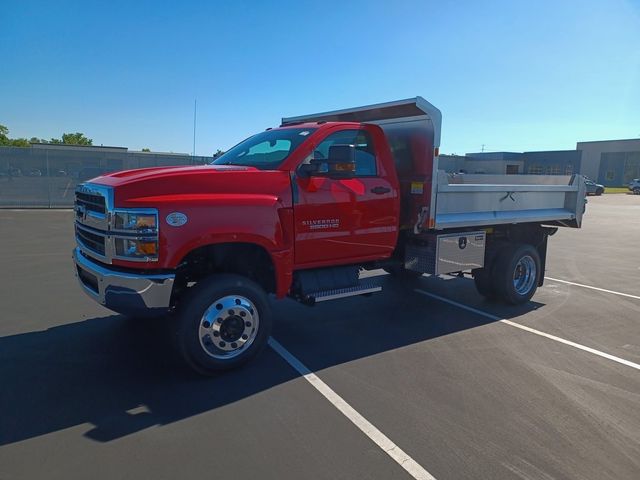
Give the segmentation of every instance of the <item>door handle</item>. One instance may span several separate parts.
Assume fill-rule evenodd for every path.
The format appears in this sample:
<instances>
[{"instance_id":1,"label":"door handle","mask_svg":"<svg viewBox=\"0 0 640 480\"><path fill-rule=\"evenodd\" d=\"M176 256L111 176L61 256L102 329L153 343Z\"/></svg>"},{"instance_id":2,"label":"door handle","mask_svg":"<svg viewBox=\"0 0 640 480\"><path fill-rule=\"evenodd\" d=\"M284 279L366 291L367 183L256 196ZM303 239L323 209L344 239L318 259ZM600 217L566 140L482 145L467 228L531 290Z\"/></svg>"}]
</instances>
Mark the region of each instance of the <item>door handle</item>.
<instances>
[{"instance_id":1,"label":"door handle","mask_svg":"<svg viewBox=\"0 0 640 480\"><path fill-rule=\"evenodd\" d=\"M387 193L388 193L392 190L389 188L381 186L378 186L373 188L370 191L375 194L380 195Z\"/></svg>"}]
</instances>

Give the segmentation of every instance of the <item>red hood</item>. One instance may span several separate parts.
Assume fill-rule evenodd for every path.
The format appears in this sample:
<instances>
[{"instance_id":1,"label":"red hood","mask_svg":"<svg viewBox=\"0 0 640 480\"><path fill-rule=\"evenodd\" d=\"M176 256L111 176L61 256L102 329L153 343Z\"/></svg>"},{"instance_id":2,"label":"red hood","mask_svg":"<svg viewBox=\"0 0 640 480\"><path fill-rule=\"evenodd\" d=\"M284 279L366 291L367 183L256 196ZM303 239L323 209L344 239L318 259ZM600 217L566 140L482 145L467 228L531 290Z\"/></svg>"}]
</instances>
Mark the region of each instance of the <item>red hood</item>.
<instances>
[{"instance_id":1,"label":"red hood","mask_svg":"<svg viewBox=\"0 0 640 480\"><path fill-rule=\"evenodd\" d=\"M206 175L218 173L224 173L232 171L257 171L255 167L237 166L201 165L197 166L152 167L120 171L106 174L89 181L95 183L116 187L148 179L157 179L169 176L173 177L177 176Z\"/></svg>"},{"instance_id":2,"label":"red hood","mask_svg":"<svg viewBox=\"0 0 640 480\"><path fill-rule=\"evenodd\" d=\"M114 187L115 201L116 206L155 206L154 203L177 201L200 202L212 195L228 194L237 195L273 195L282 199L283 192L290 192L290 181L287 171L263 171L253 167L206 165L201 166L159 167L122 171L98 177L89 182Z\"/></svg>"}]
</instances>

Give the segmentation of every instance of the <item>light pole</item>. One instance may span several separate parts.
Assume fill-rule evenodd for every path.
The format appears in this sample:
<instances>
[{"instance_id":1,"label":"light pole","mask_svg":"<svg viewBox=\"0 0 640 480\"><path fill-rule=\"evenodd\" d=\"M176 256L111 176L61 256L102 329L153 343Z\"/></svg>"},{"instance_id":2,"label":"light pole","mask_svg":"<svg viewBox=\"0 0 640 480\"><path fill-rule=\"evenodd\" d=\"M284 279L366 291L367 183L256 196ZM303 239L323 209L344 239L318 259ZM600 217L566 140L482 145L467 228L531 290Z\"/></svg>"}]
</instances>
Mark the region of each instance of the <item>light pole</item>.
<instances>
[{"instance_id":1,"label":"light pole","mask_svg":"<svg viewBox=\"0 0 640 480\"><path fill-rule=\"evenodd\" d=\"M194 99L194 107L193 128L193 146L192 155L195 160L196 150L196 123L197 103L197 99Z\"/></svg>"}]
</instances>

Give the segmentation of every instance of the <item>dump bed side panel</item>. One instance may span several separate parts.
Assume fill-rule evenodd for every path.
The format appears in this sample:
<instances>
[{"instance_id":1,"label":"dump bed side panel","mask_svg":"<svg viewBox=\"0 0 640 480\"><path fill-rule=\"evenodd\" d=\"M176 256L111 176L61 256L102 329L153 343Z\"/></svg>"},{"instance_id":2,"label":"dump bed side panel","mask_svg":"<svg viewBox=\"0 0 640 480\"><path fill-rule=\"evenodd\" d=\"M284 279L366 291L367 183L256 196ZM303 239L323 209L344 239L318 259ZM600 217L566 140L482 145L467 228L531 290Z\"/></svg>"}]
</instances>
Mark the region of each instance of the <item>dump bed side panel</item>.
<instances>
[{"instance_id":1,"label":"dump bed side panel","mask_svg":"<svg viewBox=\"0 0 640 480\"><path fill-rule=\"evenodd\" d=\"M521 223L537 223L580 228L584 210L585 188L584 177L579 175L567 176L513 175L452 175L439 170L436 180L433 213L434 222L431 227L437 230L456 228Z\"/></svg>"}]
</instances>

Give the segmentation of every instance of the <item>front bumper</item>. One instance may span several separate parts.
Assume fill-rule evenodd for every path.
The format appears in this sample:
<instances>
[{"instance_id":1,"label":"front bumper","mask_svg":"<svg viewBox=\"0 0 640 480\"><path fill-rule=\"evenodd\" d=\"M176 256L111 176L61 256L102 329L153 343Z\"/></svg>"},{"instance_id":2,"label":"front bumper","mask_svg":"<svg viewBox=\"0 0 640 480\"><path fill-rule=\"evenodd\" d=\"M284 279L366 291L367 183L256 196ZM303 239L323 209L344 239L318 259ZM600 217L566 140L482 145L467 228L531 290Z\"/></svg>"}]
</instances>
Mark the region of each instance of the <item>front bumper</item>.
<instances>
[{"instance_id":1,"label":"front bumper","mask_svg":"<svg viewBox=\"0 0 640 480\"><path fill-rule=\"evenodd\" d=\"M175 279L175 274L154 274L148 275L123 272L107 268L83 255L78 247L73 252L76 275L83 290L92 298L107 308L122 314L137 316L154 316L166 314L170 307L171 296Z\"/></svg>"}]
</instances>

